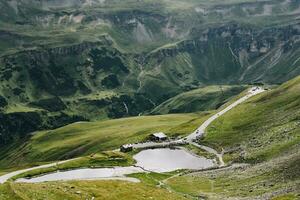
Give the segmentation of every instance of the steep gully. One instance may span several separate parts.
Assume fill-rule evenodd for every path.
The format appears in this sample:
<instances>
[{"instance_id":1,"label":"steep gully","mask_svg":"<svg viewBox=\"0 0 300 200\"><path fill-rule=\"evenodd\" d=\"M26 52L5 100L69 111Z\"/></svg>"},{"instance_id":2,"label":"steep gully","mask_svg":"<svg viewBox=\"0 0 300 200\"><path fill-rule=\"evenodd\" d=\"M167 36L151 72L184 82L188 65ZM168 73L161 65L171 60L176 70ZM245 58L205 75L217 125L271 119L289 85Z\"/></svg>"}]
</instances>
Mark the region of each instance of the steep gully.
<instances>
[{"instance_id":1,"label":"steep gully","mask_svg":"<svg viewBox=\"0 0 300 200\"><path fill-rule=\"evenodd\" d=\"M219 160L219 165L220 167L225 166L225 164L222 157L222 153L218 153L215 149L202 145L199 144L195 142L194 141L204 136L205 132L205 129L215 120L219 117L223 115L230 110L245 101L253 96L254 96L265 91L263 88L259 87L254 87L250 89L249 89L248 93L243 97L234 102L224 109L217 113L212 116L208 119L197 129L192 133L186 137L182 139L170 141L169 142L157 143L151 142L134 144L132 148L142 149L146 148L159 147L174 146L182 144L190 144L195 146L215 155ZM50 167L70 161L75 159L71 159L69 160L68 160L57 162L36 167L20 170L6 174L2 176L0 176L0 184L4 183L11 178L15 176L32 170L46 168Z\"/></svg>"}]
</instances>

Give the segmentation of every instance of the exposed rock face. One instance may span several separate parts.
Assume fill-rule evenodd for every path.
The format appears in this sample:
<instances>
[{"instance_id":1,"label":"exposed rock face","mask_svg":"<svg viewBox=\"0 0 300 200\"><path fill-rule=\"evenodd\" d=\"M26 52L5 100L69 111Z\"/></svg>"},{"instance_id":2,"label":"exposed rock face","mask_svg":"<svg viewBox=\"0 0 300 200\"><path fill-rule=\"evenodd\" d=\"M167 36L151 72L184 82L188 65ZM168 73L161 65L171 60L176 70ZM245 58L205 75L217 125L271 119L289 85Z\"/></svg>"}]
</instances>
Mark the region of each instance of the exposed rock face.
<instances>
[{"instance_id":1,"label":"exposed rock face","mask_svg":"<svg viewBox=\"0 0 300 200\"><path fill-rule=\"evenodd\" d=\"M102 36L100 42L89 42L52 48L45 48L34 50L30 50L4 57L0 59L0 77L3 84L0 89L5 97L15 97L23 103L34 102L40 100L37 94L41 92L49 96L71 96L79 93L83 95L105 89L115 89L120 88L139 91L144 93L156 103L160 102L183 91L205 84L234 83L248 83L257 82L278 83L287 80L300 73L296 54L299 50L299 25L293 25L277 28L267 28L262 31L253 27L230 23L226 25L204 29L194 29L191 33L192 39L183 40L175 44L155 50L148 54L144 53L136 54L123 52L114 47L114 43L109 36ZM135 20L130 23L137 23Z\"/></svg>"},{"instance_id":2,"label":"exposed rock face","mask_svg":"<svg viewBox=\"0 0 300 200\"><path fill-rule=\"evenodd\" d=\"M29 89L28 91L34 92L36 90L48 93L55 96L60 95L64 96L73 94L79 90L85 92L92 90L86 86L90 84L78 81L76 77L81 71L81 79L83 79L87 72L89 66L89 62L88 58L89 52L93 52L97 47L105 45L105 46L110 45L110 40L104 40L104 42L92 43L84 43L70 46L53 48L49 49L28 51L5 57L0 60L0 63L2 63L0 75L1 80L7 82L8 86L3 86L8 89L17 85L23 85L27 89L33 85L34 90ZM13 94L7 90L5 91L6 95L20 95L25 91L19 88L12 89ZM24 101L32 95L27 93L24 97L21 97ZM108 64L108 71L111 71L109 62L113 59L107 60ZM128 70L124 65L122 70ZM100 66L92 66L94 69Z\"/></svg>"},{"instance_id":3,"label":"exposed rock face","mask_svg":"<svg viewBox=\"0 0 300 200\"><path fill-rule=\"evenodd\" d=\"M298 36L300 33L297 26L289 26L281 28L272 28L261 31L254 28L245 27L234 24L209 29L204 31L195 31L193 34L195 38L191 40L186 40L169 47L159 49L149 54L144 61L144 65L149 65L151 71L153 66L162 65L166 62L173 59L175 60L184 54L194 55L203 59L198 61L196 58L185 65L191 65L196 69L207 68L207 70L212 71L217 68L221 68L218 73L223 73L218 76L212 76L207 72L202 71L206 76L207 80L215 82L226 82L229 77L231 82L240 83L262 82L275 83L282 82L287 80L299 73L299 68L296 61L297 57L291 57L295 51L299 50L299 41ZM231 59L230 66L216 66L216 63L225 64ZM282 70L288 68L286 72L276 74L275 70ZM196 78L204 84L206 80L202 79L200 74ZM204 61L209 57L213 55L209 55L214 53L213 60ZM285 66L286 62L293 63L293 64ZM227 58L221 56L225 54L228 55Z\"/></svg>"},{"instance_id":4,"label":"exposed rock face","mask_svg":"<svg viewBox=\"0 0 300 200\"><path fill-rule=\"evenodd\" d=\"M298 19L300 5L299 1L251 1L226 3L215 1L210 3L191 1L129 1L81 0L9 0L0 2L1 21L0 40L0 93L4 98L0 99L0 106L3 113L10 107L6 104L19 104L40 109L55 114L67 111L78 113L88 119L99 119L98 116L112 118L135 115L151 109L156 105L181 92L209 84L270 83L280 83L300 74L300 31ZM271 26L266 20L275 19ZM108 98L105 93L114 93Z\"/></svg>"}]
</instances>

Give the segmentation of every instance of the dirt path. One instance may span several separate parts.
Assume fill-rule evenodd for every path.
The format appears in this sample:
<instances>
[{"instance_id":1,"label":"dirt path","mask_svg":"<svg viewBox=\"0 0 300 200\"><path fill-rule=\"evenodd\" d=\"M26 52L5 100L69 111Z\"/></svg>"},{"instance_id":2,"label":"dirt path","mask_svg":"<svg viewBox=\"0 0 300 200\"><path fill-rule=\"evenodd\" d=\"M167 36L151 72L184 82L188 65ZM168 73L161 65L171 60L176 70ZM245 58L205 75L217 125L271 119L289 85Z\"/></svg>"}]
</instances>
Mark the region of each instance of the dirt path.
<instances>
[{"instance_id":1,"label":"dirt path","mask_svg":"<svg viewBox=\"0 0 300 200\"><path fill-rule=\"evenodd\" d=\"M225 166L225 164L223 160L223 153L218 153L215 149L202 145L199 144L194 142L189 143L191 144L210 153L216 155L217 159L218 157L219 163L219 167L221 167Z\"/></svg>"}]
</instances>

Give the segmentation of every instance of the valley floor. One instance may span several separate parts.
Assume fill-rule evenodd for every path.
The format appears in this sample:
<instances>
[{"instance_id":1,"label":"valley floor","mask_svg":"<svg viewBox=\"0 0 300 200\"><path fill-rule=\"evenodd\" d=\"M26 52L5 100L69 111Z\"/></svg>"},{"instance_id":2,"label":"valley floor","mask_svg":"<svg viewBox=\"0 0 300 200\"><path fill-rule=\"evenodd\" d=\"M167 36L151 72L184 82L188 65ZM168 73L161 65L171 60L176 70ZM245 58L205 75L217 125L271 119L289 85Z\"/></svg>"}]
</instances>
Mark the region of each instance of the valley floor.
<instances>
[{"instance_id":1,"label":"valley floor","mask_svg":"<svg viewBox=\"0 0 300 200\"><path fill-rule=\"evenodd\" d=\"M208 199L215 200L219 199L264 200L296 200L300 198L300 170L299 137L298 94L293 92L298 90L300 85L299 78L278 88L247 101L240 106L236 105L227 110L234 109L227 114L221 112L211 116L199 114L202 118L196 121L203 123L205 127L193 133L193 137L186 137L189 142L204 134L204 129L208 127L208 137L204 137L200 142L217 148L216 152L224 151L224 161L230 165L218 169L191 171L186 170L169 173L140 173L129 176L141 180L141 183L131 183L124 181L103 180L85 181L49 182L36 184L26 183L18 183L10 181L0 186L0 199L6 200L13 199L47 199L51 200L62 199L88 199L113 200L117 199L132 200L155 199L159 200L186 199ZM266 124L254 122L257 127L247 128L256 120L250 119L244 119L247 123L248 127L231 125L237 123L243 123L233 119L246 115L260 117L260 120L266 120L260 112L268 113L270 109L272 113L267 116L273 119L275 125L279 119L273 118L276 114L288 111L293 114L285 116L286 122L277 126L283 126L285 130L279 128L270 130L265 128ZM88 129L77 125L73 125L47 133L41 133L33 137L35 141L46 141L50 133L52 139L59 136L71 141L75 140L68 134L77 129L79 135L88 130L90 136L94 130L105 130L108 122L96 124ZM231 136L232 130L226 130L227 137L223 137L223 140L217 140L218 136L214 131L220 128L233 127L240 131L239 127L244 129L246 138L251 134L254 139L259 138L258 132L264 129L264 137L277 136L269 141L267 148L249 140L234 140L229 137L237 137L237 135ZM97 163L101 166L106 166L107 162L117 155L106 154L99 159L87 157L81 159L79 166L92 166ZM182 133L194 128L196 119L192 115L190 119L181 123ZM137 129L136 133L131 136L135 139L143 138L145 126ZM118 155L118 160L121 158L126 160L123 165L132 165L131 158ZM181 127L162 124L165 130L177 130ZM276 146L279 140L282 145L289 144L288 148L283 150ZM278 131L289 134L283 138L276 135ZM124 125L120 119L116 128L122 128ZM164 117L158 117L156 124L164 121ZM224 123L233 123L230 125L222 125L224 119L229 119ZM50 144L44 143L43 148L48 149ZM111 137L103 137L102 141L106 142ZM69 169L76 165L76 161L72 163ZM81 140L88 139L81 134ZM259 149L259 155L252 149ZM90 150L83 149L87 154ZM52 158L54 154L47 154ZM282 108L276 105L283 104ZM119 142L126 143L125 139ZM133 118L131 123L136 123ZM291 129L286 129L287 124ZM176 115L174 119L181 115ZM109 141L106 145L111 145ZM98 147L95 152L99 152ZM238 141L238 145L234 143Z\"/></svg>"}]
</instances>

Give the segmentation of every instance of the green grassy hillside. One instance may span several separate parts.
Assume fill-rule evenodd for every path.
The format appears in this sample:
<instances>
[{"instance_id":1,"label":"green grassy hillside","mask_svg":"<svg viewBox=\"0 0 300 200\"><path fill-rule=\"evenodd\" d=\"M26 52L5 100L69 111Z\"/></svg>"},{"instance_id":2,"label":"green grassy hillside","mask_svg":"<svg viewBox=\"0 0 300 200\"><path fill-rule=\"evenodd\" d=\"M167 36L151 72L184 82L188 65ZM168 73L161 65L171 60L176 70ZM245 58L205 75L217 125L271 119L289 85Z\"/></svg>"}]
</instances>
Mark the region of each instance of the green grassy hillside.
<instances>
[{"instance_id":1,"label":"green grassy hillside","mask_svg":"<svg viewBox=\"0 0 300 200\"><path fill-rule=\"evenodd\" d=\"M300 74L299 62L300 48L298 37L299 31L300 1L272 1L234 0L225 2L220 0L208 1L187 0L183 1L157 0L121 0L106 1L94 0L49 1L45 0L9 0L0 2L0 86L0 126L3 130L0 137L1 146L11 143L20 138L25 139L33 131L59 127L75 121L86 120L90 121L102 119L135 116L147 113L170 98L193 89L209 85L266 83L270 84L281 83ZM29 127L25 125L28 121L19 116L19 112L31 119L34 114L36 120L29 121ZM2 123L16 118L20 123Z\"/></svg>"},{"instance_id":2,"label":"green grassy hillside","mask_svg":"<svg viewBox=\"0 0 300 200\"><path fill-rule=\"evenodd\" d=\"M33 135L25 144L16 143L8 148L5 148L2 152L0 158L0 168L4 168L23 165L38 162L52 161L80 156L107 150L117 149L122 144L138 142L145 140L151 133L162 131L171 136L175 136L186 135L190 133L204 121L208 117L208 113L196 113L194 114L179 114L155 116L145 116L112 120L93 122L84 122L72 124L55 130L38 132Z\"/></svg>"},{"instance_id":3,"label":"green grassy hillside","mask_svg":"<svg viewBox=\"0 0 300 200\"><path fill-rule=\"evenodd\" d=\"M0 0L0 174L20 168L50 161L88 155L118 148L121 144L142 141L152 132L163 131L170 136L186 135L194 130L213 112L154 116L142 116L148 114L165 114L181 112L191 112L218 108L224 103L233 101L246 84L280 84L300 75L300 0L294 0L130 0ZM10 183L0 186L0 199L94 199L197 199L202 198L221 199L227 198L264 199L280 200L298 198L297 187L299 183L299 161L300 81L299 77L275 89L253 98L232 110L217 120L208 128L206 136L200 142L224 152L225 163L244 162L254 165L244 168L198 173L169 180L167 185L140 183L136 184L111 181L77 181L65 183L25 184ZM84 158L86 166L95 161ZM221 92L218 85L224 85Z\"/></svg>"},{"instance_id":4,"label":"green grassy hillside","mask_svg":"<svg viewBox=\"0 0 300 200\"><path fill-rule=\"evenodd\" d=\"M298 186L300 182L299 166L300 122L300 76L270 91L266 92L254 97L233 109L215 121L208 127L206 135L199 142L213 147L224 152L224 158L227 163L246 163L242 165L237 164L230 167L218 170L206 171L193 173L186 175L169 179L167 183L174 191L190 195L194 197L201 196L208 199L228 199L233 198L244 199L262 199L281 200L285 199L294 200L299 199L300 191Z\"/></svg>"},{"instance_id":5,"label":"green grassy hillside","mask_svg":"<svg viewBox=\"0 0 300 200\"><path fill-rule=\"evenodd\" d=\"M232 97L240 93L247 87L245 86L233 86L221 85L219 86L209 86L197 89L182 93L176 96L169 99L161 104L151 111L151 114L156 114L179 113L189 113L199 111L210 110L214 110L218 108L222 105L229 101Z\"/></svg>"},{"instance_id":6,"label":"green grassy hillside","mask_svg":"<svg viewBox=\"0 0 300 200\"><path fill-rule=\"evenodd\" d=\"M174 178L167 180L167 184L176 192L188 194L194 197L201 196L210 199L228 199L233 198L244 199L264 199L281 200L285 199L294 200L299 199L300 192L299 187L300 181L299 166L300 122L300 76L272 90L261 94L236 107L218 119L210 125L204 138L198 142L212 146L220 151L224 151L224 158L227 163L246 163L242 165L238 164L228 168L217 170L198 172Z\"/></svg>"},{"instance_id":7,"label":"green grassy hillside","mask_svg":"<svg viewBox=\"0 0 300 200\"><path fill-rule=\"evenodd\" d=\"M146 184L142 183L135 183L115 181L74 181L65 183L57 182L37 184L18 184L12 183L0 185L0 200L8 200L15 199L13 200L32 199L49 199L53 200L68 199L76 200L85 199L97 199L114 200L118 199L127 200L144 200L148 199L163 200L183 200L187 199L180 195L171 193L164 189L159 188L155 186L150 186Z\"/></svg>"},{"instance_id":8,"label":"green grassy hillside","mask_svg":"<svg viewBox=\"0 0 300 200\"><path fill-rule=\"evenodd\" d=\"M137 174L132 176L140 179L142 183L130 183L111 181L77 181L28 184L10 182L0 186L0 199L36 198L41 199L46 196L52 199L79 199L83 196L88 198L97 197L101 199L118 198L139 199L196 199L200 197L204 199L214 200L223 199L244 199L297 200L300 194L299 185L300 176L299 171L299 139L300 133L299 106L300 76L270 90L258 95L237 106L219 118L210 125L205 136L199 142L213 147L220 151L224 150L224 158L227 164L233 162L237 164L220 169L195 172L187 172L180 175L170 173L162 174ZM146 138L148 134L157 131L164 131L170 136L186 135L191 132L208 117L209 113L199 113L197 114L179 114L139 117L93 122L76 123L55 130L39 132L32 136L28 143L18 148L12 149L1 159L1 170L5 172L6 167L29 165L38 162L42 162L96 153L94 158L89 156L57 166L63 169L94 165L95 163L101 166L113 166L120 163L109 162L106 160L115 154L99 154L100 151L118 148L120 144L140 141ZM121 165L127 165L133 162L130 155L116 155L123 158ZM38 174L44 171L37 170L24 175ZM49 168L44 172L56 170ZM23 188L27 188L25 192L21 192ZM114 192L110 194L113 186Z\"/></svg>"},{"instance_id":9,"label":"green grassy hillside","mask_svg":"<svg viewBox=\"0 0 300 200\"><path fill-rule=\"evenodd\" d=\"M226 199L260 199L283 200L298 200L300 192L299 187L300 180L299 167L299 151L272 160L258 165L248 166L232 167L214 171L208 171L193 173L183 176L177 177L167 180L167 184L174 190L181 193L188 194L194 197L201 196L211 200Z\"/></svg>"},{"instance_id":10,"label":"green grassy hillside","mask_svg":"<svg viewBox=\"0 0 300 200\"><path fill-rule=\"evenodd\" d=\"M265 161L278 156L283 155L292 150L299 148L300 134L300 76L275 89L262 94L255 97L222 116L210 125L208 129L205 137L202 142L214 146L220 150L223 149L229 153L224 154L228 160L235 161L260 162Z\"/></svg>"}]
</instances>

